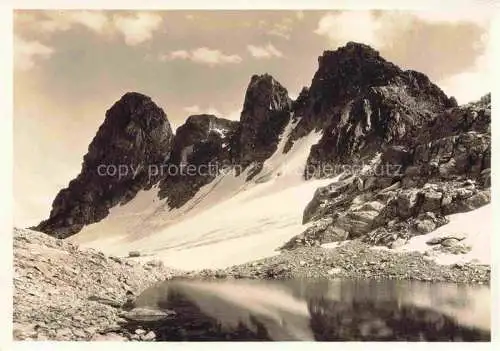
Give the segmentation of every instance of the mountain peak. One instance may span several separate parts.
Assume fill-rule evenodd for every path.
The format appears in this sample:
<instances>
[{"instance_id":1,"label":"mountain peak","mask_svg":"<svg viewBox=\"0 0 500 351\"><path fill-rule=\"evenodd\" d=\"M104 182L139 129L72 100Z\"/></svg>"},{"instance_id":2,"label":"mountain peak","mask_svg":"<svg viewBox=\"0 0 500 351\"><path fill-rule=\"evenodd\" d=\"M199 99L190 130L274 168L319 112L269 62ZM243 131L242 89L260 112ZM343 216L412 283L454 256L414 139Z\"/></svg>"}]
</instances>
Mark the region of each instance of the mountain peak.
<instances>
[{"instance_id":1,"label":"mountain peak","mask_svg":"<svg viewBox=\"0 0 500 351\"><path fill-rule=\"evenodd\" d=\"M370 46L366 44L350 41L345 44L345 46L338 47L336 50L326 50L323 52L323 56L335 55L352 56L361 56L366 58L371 57L379 59L385 61L380 55L379 51L376 50Z\"/></svg>"},{"instance_id":2,"label":"mountain peak","mask_svg":"<svg viewBox=\"0 0 500 351\"><path fill-rule=\"evenodd\" d=\"M241 164L246 167L252 162L262 162L270 156L276 149L280 134L289 120L292 101L288 94L287 89L282 86L279 82L270 75L266 73L265 74L252 76L246 92L241 118L240 140L239 147L241 151Z\"/></svg>"},{"instance_id":3,"label":"mountain peak","mask_svg":"<svg viewBox=\"0 0 500 351\"><path fill-rule=\"evenodd\" d=\"M252 75L250 85L252 85L252 83L263 81L273 84L277 82L274 78L273 76L268 73L263 73L265 74L256 74Z\"/></svg>"},{"instance_id":4,"label":"mountain peak","mask_svg":"<svg viewBox=\"0 0 500 351\"><path fill-rule=\"evenodd\" d=\"M291 101L287 89L269 74L266 73L261 75L253 75L248 86L246 91L243 112L247 109L252 109L256 106L260 106L272 110L281 110L289 108Z\"/></svg>"},{"instance_id":5,"label":"mountain peak","mask_svg":"<svg viewBox=\"0 0 500 351\"><path fill-rule=\"evenodd\" d=\"M146 171L150 165L163 163L170 152L173 134L165 112L152 101L150 97L136 92L129 92L122 96L106 113L105 119L88 148L88 152L83 159L82 169L77 178L71 181L67 188L60 191L54 200L49 219L40 223L37 229L63 238L78 232L84 225L97 222L107 216L109 209L119 203L125 202L135 196L138 190L152 185L152 181ZM117 174L118 167L124 174Z\"/></svg>"}]
</instances>

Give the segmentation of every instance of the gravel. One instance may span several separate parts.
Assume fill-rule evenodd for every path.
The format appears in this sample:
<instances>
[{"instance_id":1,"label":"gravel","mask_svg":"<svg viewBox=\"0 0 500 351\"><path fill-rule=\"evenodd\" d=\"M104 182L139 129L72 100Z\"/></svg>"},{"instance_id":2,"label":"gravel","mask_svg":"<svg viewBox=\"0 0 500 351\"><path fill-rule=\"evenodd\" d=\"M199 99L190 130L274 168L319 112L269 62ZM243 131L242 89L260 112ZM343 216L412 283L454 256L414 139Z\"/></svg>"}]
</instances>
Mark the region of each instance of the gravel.
<instances>
[{"instance_id":1,"label":"gravel","mask_svg":"<svg viewBox=\"0 0 500 351\"><path fill-rule=\"evenodd\" d=\"M292 251L284 251L276 256L221 270L205 270L197 272L188 272L187 276L194 278L234 278L267 279L305 278L350 279L368 279L383 280L388 279L425 281L432 282L445 282L468 283L489 284L491 267L487 265L471 264L439 265L429 257L418 252L406 253L375 249L368 244L358 241L351 241L334 248L310 247L296 249Z\"/></svg>"}]
</instances>

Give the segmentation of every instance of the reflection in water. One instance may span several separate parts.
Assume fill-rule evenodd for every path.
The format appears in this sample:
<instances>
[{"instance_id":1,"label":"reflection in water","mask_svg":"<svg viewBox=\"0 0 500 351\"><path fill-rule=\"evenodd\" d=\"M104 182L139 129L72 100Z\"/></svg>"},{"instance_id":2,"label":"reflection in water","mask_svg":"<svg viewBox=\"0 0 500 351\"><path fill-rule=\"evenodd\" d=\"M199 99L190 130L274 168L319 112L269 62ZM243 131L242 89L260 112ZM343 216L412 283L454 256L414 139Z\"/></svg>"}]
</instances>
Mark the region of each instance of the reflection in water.
<instances>
[{"instance_id":1,"label":"reflection in water","mask_svg":"<svg viewBox=\"0 0 500 351\"><path fill-rule=\"evenodd\" d=\"M271 280L191 280L177 279L160 283L144 291L135 302L136 307L175 310L175 318L152 325L141 325L156 332L157 340L167 341L240 340L310 340L333 341L361 340L372 341L378 340L439 341L490 341L490 287L434 283L422 283L403 281L333 281L291 280L287 281ZM133 329L138 325L129 325Z\"/></svg>"}]
</instances>

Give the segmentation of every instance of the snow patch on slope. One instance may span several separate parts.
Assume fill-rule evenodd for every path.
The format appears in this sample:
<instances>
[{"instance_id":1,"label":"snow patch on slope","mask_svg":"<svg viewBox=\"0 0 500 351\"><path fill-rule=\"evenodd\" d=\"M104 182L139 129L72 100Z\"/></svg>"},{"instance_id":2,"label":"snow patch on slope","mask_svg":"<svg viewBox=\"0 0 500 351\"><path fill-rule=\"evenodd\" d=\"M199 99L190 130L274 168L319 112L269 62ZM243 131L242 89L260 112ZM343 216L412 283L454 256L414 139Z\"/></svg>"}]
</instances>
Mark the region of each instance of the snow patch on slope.
<instances>
[{"instance_id":1,"label":"snow patch on slope","mask_svg":"<svg viewBox=\"0 0 500 351\"><path fill-rule=\"evenodd\" d=\"M442 226L430 233L413 237L404 245L395 249L390 249L386 247L375 246L371 249L392 250L399 252L410 252L414 251L422 253L429 252L429 258L435 260L436 263L444 265L471 263L491 265L491 253L493 229L492 217L493 218L491 203L475 210L469 212L453 214L448 217L450 221L448 224ZM434 251L432 246L426 243L432 239L456 235L465 235L465 240L460 241L460 244L470 246L471 250L465 254L455 254L438 251Z\"/></svg>"},{"instance_id":2,"label":"snow patch on slope","mask_svg":"<svg viewBox=\"0 0 500 351\"><path fill-rule=\"evenodd\" d=\"M293 126L292 121L284 131L276 152L265 163L263 169L253 182L246 183L246 172L236 176L232 174L222 174L209 184L201 188L191 200L179 209L169 209L164 200L158 200L158 188L139 192L135 198L127 204L113 208L103 221L87 226L80 232L69 239L84 246L97 248L108 254L126 256L130 250L139 250L143 255L140 260L160 259L168 266L183 269L221 268L279 254L275 249L307 228L301 223L304 206L309 202L317 188L331 183L332 179L311 180L305 181L302 176L310 149L321 138L321 133L313 133L296 141L287 154L283 153L284 145Z\"/></svg>"},{"instance_id":3,"label":"snow patch on slope","mask_svg":"<svg viewBox=\"0 0 500 351\"><path fill-rule=\"evenodd\" d=\"M402 246L399 250L425 252L433 247L425 243L433 238L456 234L465 234L466 238L460 243L471 247L471 251L466 254L456 254L440 253L435 256L436 262L440 264L448 264L472 262L483 264L491 264L491 250L493 229L492 220L493 216L491 203L470 212L454 214L449 216L450 222L443 226L428 234L414 237L409 240L406 245Z\"/></svg>"}]
</instances>

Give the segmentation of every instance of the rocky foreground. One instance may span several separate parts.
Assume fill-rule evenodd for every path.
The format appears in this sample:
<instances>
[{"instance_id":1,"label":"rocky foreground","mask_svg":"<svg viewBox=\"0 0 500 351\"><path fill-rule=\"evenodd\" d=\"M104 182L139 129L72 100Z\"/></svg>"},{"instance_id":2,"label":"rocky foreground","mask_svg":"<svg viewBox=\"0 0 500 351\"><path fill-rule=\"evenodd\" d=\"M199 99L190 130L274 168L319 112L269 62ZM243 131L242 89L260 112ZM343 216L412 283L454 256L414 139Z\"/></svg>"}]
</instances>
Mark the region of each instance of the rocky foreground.
<instances>
[{"instance_id":1,"label":"rocky foreground","mask_svg":"<svg viewBox=\"0 0 500 351\"><path fill-rule=\"evenodd\" d=\"M13 327L15 340L137 340L150 341L156 338L153 332L147 332L139 326L133 330L122 328L127 321L133 320L131 308L135 296L156 282L174 277L233 279L245 278L256 279L285 279L295 277L365 279L406 279L426 281L440 281L490 284L490 266L470 264L447 266L438 265L424 255L416 253L397 253L390 250L375 250L362 241L353 241L335 248L309 247L284 252L277 256L222 270L206 270L199 272L183 272L171 270L154 261L143 264L138 263L129 258L107 257L103 253L89 249L84 250L73 244L35 231L14 229L14 302Z\"/></svg>"},{"instance_id":2,"label":"rocky foreground","mask_svg":"<svg viewBox=\"0 0 500 351\"><path fill-rule=\"evenodd\" d=\"M56 239L45 234L28 230L14 229L14 289L13 336L15 340L79 340L83 341L102 340L127 340L112 331L121 329L118 323L124 320L120 317L121 307L126 307L126 303L153 283L171 277L174 272L153 261L143 265L130 260L124 260L114 257L107 257L100 252L93 250L80 250L77 246L60 239ZM137 338L153 339L155 335L137 335Z\"/></svg>"}]
</instances>

